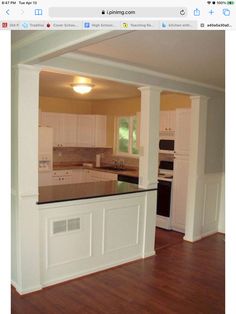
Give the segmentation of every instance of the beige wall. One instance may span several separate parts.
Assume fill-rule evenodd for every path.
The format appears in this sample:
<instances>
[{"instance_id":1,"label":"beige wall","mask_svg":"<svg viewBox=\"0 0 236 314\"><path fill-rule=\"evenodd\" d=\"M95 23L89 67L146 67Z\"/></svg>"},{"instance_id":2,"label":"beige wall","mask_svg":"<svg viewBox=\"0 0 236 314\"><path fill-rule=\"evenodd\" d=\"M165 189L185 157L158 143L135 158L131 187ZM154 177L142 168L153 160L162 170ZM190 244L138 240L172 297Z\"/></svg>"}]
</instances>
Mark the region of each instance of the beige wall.
<instances>
[{"instance_id":1,"label":"beige wall","mask_svg":"<svg viewBox=\"0 0 236 314\"><path fill-rule=\"evenodd\" d=\"M114 116L121 115L133 115L141 110L140 97L132 98L113 99L99 100L79 100L59 98L45 97L40 97L40 102L39 106L42 111L55 112L71 113L84 114L102 114ZM161 110L174 110L178 108L189 108L191 107L189 96L178 94L167 94L161 95Z\"/></svg>"},{"instance_id":2,"label":"beige wall","mask_svg":"<svg viewBox=\"0 0 236 314\"><path fill-rule=\"evenodd\" d=\"M132 115L141 110L140 109L141 104L140 103L141 99L142 98L139 97L135 98L126 98L116 99L98 100L94 100L92 103L92 113L97 114L104 114L116 116L119 115Z\"/></svg>"},{"instance_id":3,"label":"beige wall","mask_svg":"<svg viewBox=\"0 0 236 314\"><path fill-rule=\"evenodd\" d=\"M225 98L213 98L208 101L207 116L206 144L205 169L205 173L209 174L210 173L215 173L224 172L224 166L225 160L224 162L225 140Z\"/></svg>"},{"instance_id":4,"label":"beige wall","mask_svg":"<svg viewBox=\"0 0 236 314\"><path fill-rule=\"evenodd\" d=\"M107 115L107 146L113 146L114 136L114 126L115 116L125 115L124 116L130 115L134 115L141 110L141 97L129 98L114 99L96 100L79 100L59 98L45 97L40 97L40 107L41 111L51 112L55 112L81 114L96 114ZM172 94L167 94L161 95L161 110L174 110L178 108L190 108L190 100L188 96L184 95L171 93Z\"/></svg>"},{"instance_id":5,"label":"beige wall","mask_svg":"<svg viewBox=\"0 0 236 314\"><path fill-rule=\"evenodd\" d=\"M175 93L171 94L165 94L161 95L160 110L174 110L178 108L190 108L191 106L191 104L189 96Z\"/></svg>"},{"instance_id":6,"label":"beige wall","mask_svg":"<svg viewBox=\"0 0 236 314\"><path fill-rule=\"evenodd\" d=\"M83 114L90 114L91 112L91 102L86 100L78 100L68 99L64 98L40 97L40 101L39 106L42 112L55 112L62 113Z\"/></svg>"}]
</instances>

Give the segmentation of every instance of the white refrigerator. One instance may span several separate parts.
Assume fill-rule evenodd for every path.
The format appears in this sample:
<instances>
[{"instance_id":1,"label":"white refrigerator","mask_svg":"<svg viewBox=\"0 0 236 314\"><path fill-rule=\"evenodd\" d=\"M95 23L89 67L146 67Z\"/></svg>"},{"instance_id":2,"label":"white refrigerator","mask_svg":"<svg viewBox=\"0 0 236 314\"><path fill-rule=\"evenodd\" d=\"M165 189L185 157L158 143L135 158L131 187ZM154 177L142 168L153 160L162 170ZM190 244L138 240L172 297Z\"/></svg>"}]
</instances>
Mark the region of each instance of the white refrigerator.
<instances>
[{"instance_id":1,"label":"white refrigerator","mask_svg":"<svg viewBox=\"0 0 236 314\"><path fill-rule=\"evenodd\" d=\"M186 208L187 200L188 186L189 164L190 133L191 129L191 109L176 109L176 120L175 141L174 162L174 166L172 192L172 206L171 221L172 229L181 232L185 233Z\"/></svg>"}]
</instances>

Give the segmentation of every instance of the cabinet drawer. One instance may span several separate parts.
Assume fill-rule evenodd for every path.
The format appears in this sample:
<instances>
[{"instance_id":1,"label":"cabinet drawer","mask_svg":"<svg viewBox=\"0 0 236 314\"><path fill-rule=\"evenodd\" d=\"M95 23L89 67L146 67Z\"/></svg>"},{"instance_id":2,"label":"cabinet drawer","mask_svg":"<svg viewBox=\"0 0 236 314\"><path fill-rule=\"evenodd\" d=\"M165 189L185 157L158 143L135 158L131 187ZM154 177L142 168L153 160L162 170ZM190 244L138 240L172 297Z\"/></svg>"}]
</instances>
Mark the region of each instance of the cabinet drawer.
<instances>
[{"instance_id":1,"label":"cabinet drawer","mask_svg":"<svg viewBox=\"0 0 236 314\"><path fill-rule=\"evenodd\" d=\"M72 170L56 170L58 171L53 171L52 174L53 177L66 176L72 176Z\"/></svg>"}]
</instances>

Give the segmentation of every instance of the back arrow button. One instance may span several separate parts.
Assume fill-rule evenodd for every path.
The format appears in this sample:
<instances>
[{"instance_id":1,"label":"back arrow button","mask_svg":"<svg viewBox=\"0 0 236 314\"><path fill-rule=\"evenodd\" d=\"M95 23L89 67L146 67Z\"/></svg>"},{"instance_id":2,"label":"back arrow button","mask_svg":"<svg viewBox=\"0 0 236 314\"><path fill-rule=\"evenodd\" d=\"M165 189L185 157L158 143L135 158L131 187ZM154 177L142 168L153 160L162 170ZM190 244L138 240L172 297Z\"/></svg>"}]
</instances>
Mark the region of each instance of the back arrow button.
<instances>
[{"instance_id":1,"label":"back arrow button","mask_svg":"<svg viewBox=\"0 0 236 314\"><path fill-rule=\"evenodd\" d=\"M9 15L10 15L10 10L8 10L10 9L6 10L6 14Z\"/></svg>"}]
</instances>

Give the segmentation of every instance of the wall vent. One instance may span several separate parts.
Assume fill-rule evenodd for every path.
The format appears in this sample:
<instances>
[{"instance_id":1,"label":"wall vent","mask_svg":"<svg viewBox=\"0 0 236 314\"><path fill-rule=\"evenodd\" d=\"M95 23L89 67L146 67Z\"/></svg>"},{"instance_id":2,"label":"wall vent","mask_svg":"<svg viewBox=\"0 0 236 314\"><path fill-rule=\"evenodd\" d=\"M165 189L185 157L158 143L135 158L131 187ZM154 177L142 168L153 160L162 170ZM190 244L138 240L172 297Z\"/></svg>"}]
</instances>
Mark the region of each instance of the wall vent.
<instances>
[{"instance_id":1,"label":"wall vent","mask_svg":"<svg viewBox=\"0 0 236 314\"><path fill-rule=\"evenodd\" d=\"M52 226L52 234L56 234L68 232L73 231L80 230L80 217L78 217L76 218L65 219L58 221L53 221Z\"/></svg>"},{"instance_id":2,"label":"wall vent","mask_svg":"<svg viewBox=\"0 0 236 314\"><path fill-rule=\"evenodd\" d=\"M79 230L80 228L80 218L72 218L74 219L69 219L68 222L68 231L70 231Z\"/></svg>"},{"instance_id":3,"label":"wall vent","mask_svg":"<svg viewBox=\"0 0 236 314\"><path fill-rule=\"evenodd\" d=\"M66 222L68 221L64 220L60 220L62 221L54 221L53 224L53 234L57 234L59 233L66 232Z\"/></svg>"}]
</instances>

